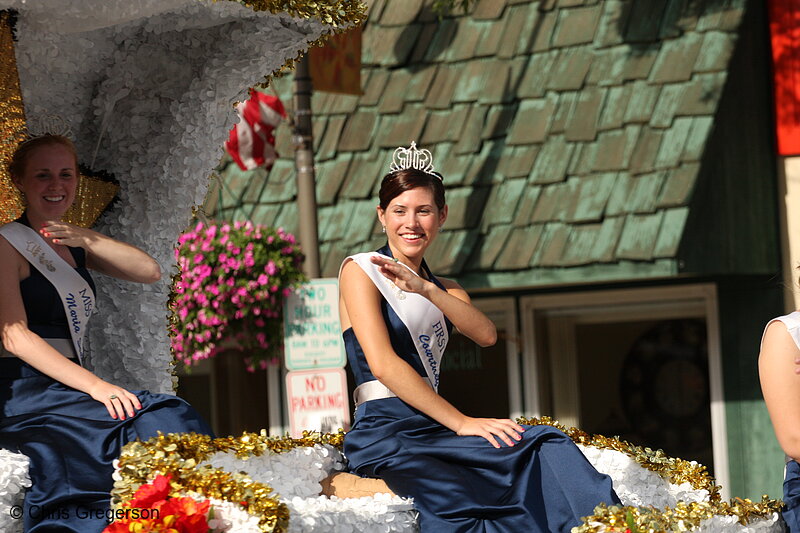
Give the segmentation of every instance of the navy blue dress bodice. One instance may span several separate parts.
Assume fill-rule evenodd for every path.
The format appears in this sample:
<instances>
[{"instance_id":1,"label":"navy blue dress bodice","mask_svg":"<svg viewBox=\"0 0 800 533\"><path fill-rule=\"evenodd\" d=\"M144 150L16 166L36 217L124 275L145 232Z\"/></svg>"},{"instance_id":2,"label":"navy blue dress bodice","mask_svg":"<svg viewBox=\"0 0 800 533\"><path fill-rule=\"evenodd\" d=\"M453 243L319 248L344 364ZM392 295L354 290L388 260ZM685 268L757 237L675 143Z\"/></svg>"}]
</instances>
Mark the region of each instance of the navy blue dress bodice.
<instances>
[{"instance_id":1,"label":"navy blue dress bodice","mask_svg":"<svg viewBox=\"0 0 800 533\"><path fill-rule=\"evenodd\" d=\"M351 471L358 475L383 479L396 494L414 499L421 533L566 533L581 522L581 517L590 515L598 503L618 504L619 500L613 490L610 478L597 472L569 438L565 434L550 426L526 426L521 440L513 446L493 447L484 437L460 436L421 411L395 397L366 401L357 408L354 423L344 440L344 450ZM413 367L422 376L426 376L409 331L383 298L381 309L394 352ZM359 341L351 328L342 332L349 361L357 385L374 379ZM505 391L477 390L476 394L505 394ZM443 287L424 266L430 280ZM377 252L390 256L387 246Z\"/></svg>"},{"instance_id":2,"label":"navy blue dress bodice","mask_svg":"<svg viewBox=\"0 0 800 533\"><path fill-rule=\"evenodd\" d=\"M427 379L426 372L422 365L410 332L402 321L385 299L381 299L381 310L393 350L422 377ZM362 349L352 328L349 328L342 333L349 365L353 373L356 386L376 379L370 370ZM368 413L372 415L378 414L393 417L402 414L412 414L423 415L420 411L395 398L391 398L380 401L365 402L356 411L356 420ZM429 280L444 290L444 286L430 271L424 259L421 267ZM392 253L387 245L376 251L381 254L392 258ZM452 332L453 327L451 322L445 317L445 321L448 333Z\"/></svg>"},{"instance_id":3,"label":"navy blue dress bodice","mask_svg":"<svg viewBox=\"0 0 800 533\"><path fill-rule=\"evenodd\" d=\"M70 338L68 322L57 290L38 269L31 265L29 265L30 275L20 282L20 290L28 322L28 327L31 331L44 338ZM96 292L95 284L86 266L86 254L84 249L68 247L70 252L77 266L76 272L88 282L93 292ZM27 217L24 214L16 221L30 227Z\"/></svg>"},{"instance_id":4,"label":"navy blue dress bodice","mask_svg":"<svg viewBox=\"0 0 800 533\"><path fill-rule=\"evenodd\" d=\"M26 491L22 519L25 533L100 533L108 524L106 519L113 485L113 461L119 457L122 446L136 439L146 440L159 434L190 432L211 434L211 429L186 401L172 395L154 394L144 391L133 391L143 408L124 420L112 419L104 405L85 393L67 386L13 356L0 358L0 447L17 451L30 458L29 475L33 485ZM30 265L30 276L20 282L20 290L30 330L43 338L70 338L67 318L57 291L34 266ZM69 250L78 265L77 272L95 288L85 265L84 249L74 248ZM99 354L105 357L119 358L119 354ZM28 225L25 217L18 221Z\"/></svg>"}]
</instances>

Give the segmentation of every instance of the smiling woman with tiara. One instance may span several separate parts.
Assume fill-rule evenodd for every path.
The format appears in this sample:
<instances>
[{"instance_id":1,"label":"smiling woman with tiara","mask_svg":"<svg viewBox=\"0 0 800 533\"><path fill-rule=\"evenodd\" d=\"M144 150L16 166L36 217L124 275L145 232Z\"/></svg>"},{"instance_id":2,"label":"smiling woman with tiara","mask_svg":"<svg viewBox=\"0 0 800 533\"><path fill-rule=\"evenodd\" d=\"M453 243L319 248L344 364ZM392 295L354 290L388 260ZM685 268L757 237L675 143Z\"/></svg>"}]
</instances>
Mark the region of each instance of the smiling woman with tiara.
<instances>
[{"instance_id":1,"label":"smiling woman with tiara","mask_svg":"<svg viewBox=\"0 0 800 533\"><path fill-rule=\"evenodd\" d=\"M3 345L0 351L0 447L23 452L30 460L31 487L26 494L23 517L25 532L53 532L98 533L108 524L107 515L112 485L113 463L125 442L157 436L157 431L210 433L210 429L187 403L174 396L129 390L99 378L82 366L86 327L94 308L94 287L89 269L132 282L153 283L162 276L157 262L142 250L93 231L63 222L62 217L73 203L79 178L75 148L68 138L57 135L46 135L24 142L15 152L8 168L13 182L25 198L26 208L19 220L0 226L0 333Z\"/></svg>"},{"instance_id":2,"label":"smiling woman with tiara","mask_svg":"<svg viewBox=\"0 0 800 533\"><path fill-rule=\"evenodd\" d=\"M345 437L344 450L354 474L381 479L398 495L415 498L421 532L567 532L600 503L619 504L609 477L597 472L564 432L548 426L522 426L509 419L474 418L462 413L438 394L441 361L453 327L483 347L496 342L496 329L492 322L471 303L466 291L453 281L433 276L423 257L448 217L442 175L434 170L431 152L412 146L396 149L389 173L382 179L377 213L388 243L376 252L362 253L346 258L340 270L340 309L346 352L357 383L355 424Z\"/></svg>"}]
</instances>

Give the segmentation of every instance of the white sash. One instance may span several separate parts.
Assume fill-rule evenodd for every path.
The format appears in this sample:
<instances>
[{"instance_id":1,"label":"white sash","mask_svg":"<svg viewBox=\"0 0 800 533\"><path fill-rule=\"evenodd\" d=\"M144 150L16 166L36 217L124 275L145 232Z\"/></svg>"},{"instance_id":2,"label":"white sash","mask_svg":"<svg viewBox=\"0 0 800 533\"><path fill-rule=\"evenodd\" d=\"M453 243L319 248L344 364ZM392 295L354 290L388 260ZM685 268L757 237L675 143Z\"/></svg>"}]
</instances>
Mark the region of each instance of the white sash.
<instances>
[{"instance_id":1,"label":"white sash","mask_svg":"<svg viewBox=\"0 0 800 533\"><path fill-rule=\"evenodd\" d=\"M409 331L416 347L421 362L427 374L430 383L434 390L438 392L441 362L449 337L444 316L440 309L434 305L422 295L403 291L379 272L379 267L369 259L373 256L387 257L375 252L357 254L349 257L365 271ZM401 263L397 263L404 266L416 275L411 269Z\"/></svg>"},{"instance_id":2,"label":"white sash","mask_svg":"<svg viewBox=\"0 0 800 533\"><path fill-rule=\"evenodd\" d=\"M88 282L82 277L43 240L33 229L16 222L10 222L0 227L0 232L17 251L47 279L56 289L61 299L69 324L70 333L78 360L82 364L84 352L84 340L88 322L95 304L95 296Z\"/></svg>"}]
</instances>

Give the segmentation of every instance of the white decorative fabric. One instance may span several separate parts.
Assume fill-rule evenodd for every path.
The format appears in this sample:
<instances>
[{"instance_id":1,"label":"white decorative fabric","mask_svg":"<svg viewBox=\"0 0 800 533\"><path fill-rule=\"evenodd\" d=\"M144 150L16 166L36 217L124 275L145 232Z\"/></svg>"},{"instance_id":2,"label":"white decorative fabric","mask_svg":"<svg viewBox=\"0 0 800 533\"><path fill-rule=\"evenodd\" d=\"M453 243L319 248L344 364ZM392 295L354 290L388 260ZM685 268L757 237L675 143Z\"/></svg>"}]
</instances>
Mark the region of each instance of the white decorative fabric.
<instances>
[{"instance_id":1,"label":"white decorative fabric","mask_svg":"<svg viewBox=\"0 0 800 533\"><path fill-rule=\"evenodd\" d=\"M0 530L4 533L23 533L23 522L15 510L21 509L24 499L24 492L31 484L28 473L29 461L27 456L0 448Z\"/></svg>"},{"instance_id":2,"label":"white decorative fabric","mask_svg":"<svg viewBox=\"0 0 800 533\"><path fill-rule=\"evenodd\" d=\"M197 0L0 0L0 9L12 8L18 11L16 53L27 118L61 115L74 133L81 162L110 173L120 182L119 203L99 221L99 231L141 247L156 258L163 271L162 281L152 285L133 284L97 275L97 304L103 313L93 318L86 365L102 377L127 388L171 394L173 386L165 306L174 265L173 249L178 236L191 219L191 208L203 202L210 173L221 157L223 143L236 120L234 103L246 99L247 90L330 28L317 20L302 20L267 12L255 12L234 1Z\"/></svg>"},{"instance_id":3,"label":"white decorative fabric","mask_svg":"<svg viewBox=\"0 0 800 533\"><path fill-rule=\"evenodd\" d=\"M336 448L326 445L316 445L312 447L299 447L280 454L267 453L259 457L253 456L246 459L239 459L230 454L218 453L198 465L198 469L206 465L232 472L246 472L253 480L270 485L290 510L289 533L417 532L416 521L417 514L413 507L413 500L386 494L378 494L374 497L351 499L328 498L320 495L322 488L320 482L330 474L344 469L344 457ZM246 517L239 514L240 527L231 529L231 533L251 532L245 521Z\"/></svg>"}]
</instances>

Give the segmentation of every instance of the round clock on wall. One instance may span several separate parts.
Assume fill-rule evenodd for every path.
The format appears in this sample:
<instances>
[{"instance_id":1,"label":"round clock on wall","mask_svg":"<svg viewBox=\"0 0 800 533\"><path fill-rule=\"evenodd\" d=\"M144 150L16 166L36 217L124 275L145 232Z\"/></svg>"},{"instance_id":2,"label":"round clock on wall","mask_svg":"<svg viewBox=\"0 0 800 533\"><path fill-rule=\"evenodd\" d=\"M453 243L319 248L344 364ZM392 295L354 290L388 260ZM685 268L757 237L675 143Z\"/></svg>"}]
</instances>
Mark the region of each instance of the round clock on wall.
<instances>
[{"instance_id":1,"label":"round clock on wall","mask_svg":"<svg viewBox=\"0 0 800 533\"><path fill-rule=\"evenodd\" d=\"M706 327L704 321L693 319L662 321L639 337L633 344L623 364L620 384L622 405L633 429L645 440L644 444L672 451L690 452L702 449L708 445L710 422L710 402Z\"/></svg>"}]
</instances>

